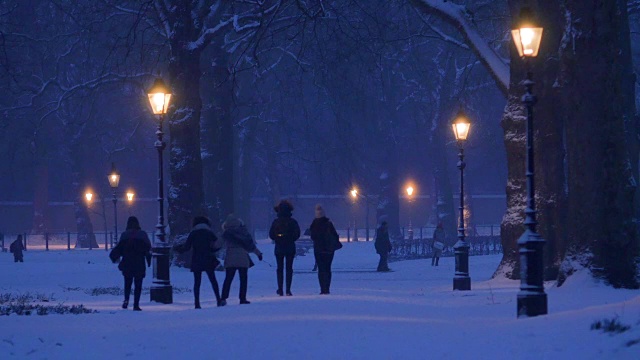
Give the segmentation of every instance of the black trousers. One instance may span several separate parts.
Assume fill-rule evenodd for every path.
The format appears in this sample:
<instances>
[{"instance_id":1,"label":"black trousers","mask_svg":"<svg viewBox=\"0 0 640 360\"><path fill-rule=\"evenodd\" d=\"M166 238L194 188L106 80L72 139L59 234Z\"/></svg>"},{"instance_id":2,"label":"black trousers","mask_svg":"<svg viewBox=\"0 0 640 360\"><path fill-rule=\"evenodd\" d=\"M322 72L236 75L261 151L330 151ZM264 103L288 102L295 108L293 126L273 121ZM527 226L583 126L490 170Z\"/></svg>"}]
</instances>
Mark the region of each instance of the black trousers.
<instances>
[{"instance_id":1,"label":"black trousers","mask_svg":"<svg viewBox=\"0 0 640 360\"><path fill-rule=\"evenodd\" d=\"M202 276L202 271L193 271L194 279L194 286L193 290L194 294L195 304L198 305L200 304L200 291ZM211 283L217 302L221 301L220 300L220 295L218 283L213 270L209 271L205 271Z\"/></svg>"},{"instance_id":2,"label":"black trousers","mask_svg":"<svg viewBox=\"0 0 640 360\"><path fill-rule=\"evenodd\" d=\"M318 266L318 277L321 290L321 293L326 294L330 292L331 277L332 277L331 271L331 267L334 256L334 252L328 253L324 253L314 252L315 259Z\"/></svg>"},{"instance_id":3,"label":"black trousers","mask_svg":"<svg viewBox=\"0 0 640 360\"><path fill-rule=\"evenodd\" d=\"M278 290L282 290L283 288L284 268L286 259L286 291L289 292L291 291L292 280L293 276L293 263L295 254L285 254L287 255L280 254L276 254L277 270L277 276Z\"/></svg>"},{"instance_id":4,"label":"black trousers","mask_svg":"<svg viewBox=\"0 0 640 360\"><path fill-rule=\"evenodd\" d=\"M247 299L248 275L248 268L238 268L233 267L229 268L226 268L226 276L223 285L222 295L222 299L228 299L229 295L231 284L235 275L236 271L238 271L240 280L240 285L239 298L242 302Z\"/></svg>"},{"instance_id":5,"label":"black trousers","mask_svg":"<svg viewBox=\"0 0 640 360\"><path fill-rule=\"evenodd\" d=\"M143 277L130 277L124 276L124 298L126 302L129 302L131 291L132 284L133 284L135 280L134 298L134 306L138 306L140 300L142 288Z\"/></svg>"},{"instance_id":6,"label":"black trousers","mask_svg":"<svg viewBox=\"0 0 640 360\"><path fill-rule=\"evenodd\" d=\"M379 263L377 269L377 271L385 271L389 270L388 263L388 253L381 253L383 254L379 254L380 258Z\"/></svg>"}]
</instances>

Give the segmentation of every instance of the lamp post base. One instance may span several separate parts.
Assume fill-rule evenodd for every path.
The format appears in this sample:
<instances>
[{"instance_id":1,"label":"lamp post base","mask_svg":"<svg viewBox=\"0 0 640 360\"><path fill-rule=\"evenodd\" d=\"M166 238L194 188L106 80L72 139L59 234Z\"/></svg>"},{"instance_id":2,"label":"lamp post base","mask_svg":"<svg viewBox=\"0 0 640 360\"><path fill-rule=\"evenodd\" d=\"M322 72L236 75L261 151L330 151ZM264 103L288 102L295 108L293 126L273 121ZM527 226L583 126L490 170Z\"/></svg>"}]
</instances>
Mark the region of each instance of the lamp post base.
<instances>
[{"instance_id":1,"label":"lamp post base","mask_svg":"<svg viewBox=\"0 0 640 360\"><path fill-rule=\"evenodd\" d=\"M546 293L534 293L526 291L520 291L517 295L517 314L518 318L523 317L532 317L542 315L546 315L548 312L547 297Z\"/></svg>"},{"instance_id":2,"label":"lamp post base","mask_svg":"<svg viewBox=\"0 0 640 360\"><path fill-rule=\"evenodd\" d=\"M455 267L455 273L453 281L453 290L460 290L464 291L471 290L471 280L469 274L469 245L465 242L460 240L454 245Z\"/></svg>"},{"instance_id":3,"label":"lamp post base","mask_svg":"<svg viewBox=\"0 0 640 360\"><path fill-rule=\"evenodd\" d=\"M454 277L453 282L453 290L463 290L461 291L471 290L471 280L469 276L462 276L460 277Z\"/></svg>"},{"instance_id":4,"label":"lamp post base","mask_svg":"<svg viewBox=\"0 0 640 360\"><path fill-rule=\"evenodd\" d=\"M153 283L150 290L150 301L166 304L173 304L172 288L170 281L170 269L169 247L162 244L158 244L152 249L153 263Z\"/></svg>"}]
</instances>

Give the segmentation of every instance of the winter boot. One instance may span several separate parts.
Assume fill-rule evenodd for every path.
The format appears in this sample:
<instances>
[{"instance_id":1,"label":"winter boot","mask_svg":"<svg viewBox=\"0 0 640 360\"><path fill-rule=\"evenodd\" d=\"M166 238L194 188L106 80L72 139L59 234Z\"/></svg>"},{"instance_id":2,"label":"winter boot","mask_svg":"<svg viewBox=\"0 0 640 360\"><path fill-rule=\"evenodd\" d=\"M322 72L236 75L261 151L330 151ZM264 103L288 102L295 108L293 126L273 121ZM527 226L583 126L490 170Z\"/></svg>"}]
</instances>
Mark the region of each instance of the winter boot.
<instances>
[{"instance_id":1,"label":"winter boot","mask_svg":"<svg viewBox=\"0 0 640 360\"><path fill-rule=\"evenodd\" d=\"M287 272L286 277L286 292L287 296L291 296L291 289L293 274L292 272Z\"/></svg>"},{"instance_id":2,"label":"winter boot","mask_svg":"<svg viewBox=\"0 0 640 360\"><path fill-rule=\"evenodd\" d=\"M283 296L283 287L284 277L282 272L278 271L277 274L277 285L278 283L277 293L279 296Z\"/></svg>"},{"instance_id":3,"label":"winter boot","mask_svg":"<svg viewBox=\"0 0 640 360\"><path fill-rule=\"evenodd\" d=\"M122 309L127 309L128 307L129 302L128 300L124 300L124 301L122 305Z\"/></svg>"}]
</instances>

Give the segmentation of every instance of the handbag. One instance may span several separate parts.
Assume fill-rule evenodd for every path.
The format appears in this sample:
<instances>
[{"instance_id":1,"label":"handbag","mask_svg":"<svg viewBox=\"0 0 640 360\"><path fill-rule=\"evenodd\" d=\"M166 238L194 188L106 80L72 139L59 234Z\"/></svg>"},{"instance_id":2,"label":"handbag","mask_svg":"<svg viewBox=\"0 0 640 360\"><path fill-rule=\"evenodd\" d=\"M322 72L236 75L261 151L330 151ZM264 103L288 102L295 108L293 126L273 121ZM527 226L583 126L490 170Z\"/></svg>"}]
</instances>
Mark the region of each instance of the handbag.
<instances>
[{"instance_id":1,"label":"handbag","mask_svg":"<svg viewBox=\"0 0 640 360\"><path fill-rule=\"evenodd\" d=\"M441 241L436 241L433 246L435 249L442 250L444 249L444 243L440 242Z\"/></svg>"},{"instance_id":2,"label":"handbag","mask_svg":"<svg viewBox=\"0 0 640 360\"><path fill-rule=\"evenodd\" d=\"M341 249L343 246L339 239L339 235L337 237L333 230L332 232L333 226L328 226L327 229L327 235L326 233L328 246L330 251L335 251Z\"/></svg>"}]
</instances>

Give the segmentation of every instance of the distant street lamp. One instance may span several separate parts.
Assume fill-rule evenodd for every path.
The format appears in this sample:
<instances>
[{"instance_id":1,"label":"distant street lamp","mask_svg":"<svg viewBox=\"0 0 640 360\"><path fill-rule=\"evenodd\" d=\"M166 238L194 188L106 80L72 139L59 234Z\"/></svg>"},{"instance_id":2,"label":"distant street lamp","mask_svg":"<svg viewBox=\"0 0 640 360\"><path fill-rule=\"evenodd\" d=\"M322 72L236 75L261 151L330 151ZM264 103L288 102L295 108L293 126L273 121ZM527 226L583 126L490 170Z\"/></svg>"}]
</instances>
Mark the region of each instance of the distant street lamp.
<instances>
[{"instance_id":1,"label":"distant street lamp","mask_svg":"<svg viewBox=\"0 0 640 360\"><path fill-rule=\"evenodd\" d=\"M537 226L535 200L534 163L534 148L533 107L537 101L536 97L531 93L534 83L532 79L532 72L527 68L527 77L524 82L525 93L522 97L522 102L527 109L526 136L527 155L526 160L527 196L524 225L526 230L518 240L520 263L520 290L517 296L517 317L529 317L547 314L547 296L544 291L543 274L544 269L543 260L543 249L545 241L537 232L536 227ZM536 25L531 8L523 7L520 13L520 22L517 29L512 30L513 39L518 53L528 66L528 58L535 58L538 54L542 36L543 28Z\"/></svg>"},{"instance_id":2,"label":"distant street lamp","mask_svg":"<svg viewBox=\"0 0 640 360\"><path fill-rule=\"evenodd\" d=\"M366 235L366 241L370 241L369 219L369 207L370 199L369 195L363 194L356 188L353 188L350 192L351 195L354 201L354 203L356 202L358 197L360 197L364 198L366 207L365 225L366 227L365 231Z\"/></svg>"},{"instance_id":3,"label":"distant street lamp","mask_svg":"<svg viewBox=\"0 0 640 360\"><path fill-rule=\"evenodd\" d=\"M91 202L93 197L93 193L89 191L88 190L85 194L85 199L88 201L86 202Z\"/></svg>"},{"instance_id":4,"label":"distant street lamp","mask_svg":"<svg viewBox=\"0 0 640 360\"><path fill-rule=\"evenodd\" d=\"M414 191L414 189L411 185L406 188L406 192L408 196L409 217L409 221L408 230L409 240L413 240L413 236L412 217L412 203Z\"/></svg>"},{"instance_id":5,"label":"distant street lamp","mask_svg":"<svg viewBox=\"0 0 640 360\"><path fill-rule=\"evenodd\" d=\"M356 219L357 207L356 209L357 204L358 190L354 188L350 191L353 201L353 227L354 231L353 236L353 241L356 242L358 241L357 227L357 223Z\"/></svg>"},{"instance_id":6,"label":"distant street lamp","mask_svg":"<svg viewBox=\"0 0 640 360\"><path fill-rule=\"evenodd\" d=\"M120 180L120 176L117 171L114 163L112 163L112 170L108 176L108 180L113 192L114 215L114 234L115 242L118 242L117 214L117 190Z\"/></svg>"},{"instance_id":7,"label":"distant street lamp","mask_svg":"<svg viewBox=\"0 0 640 360\"><path fill-rule=\"evenodd\" d=\"M134 196L135 194L132 192L130 191L126 193L126 196L129 203L132 203L133 202Z\"/></svg>"},{"instance_id":8,"label":"distant street lamp","mask_svg":"<svg viewBox=\"0 0 640 360\"><path fill-rule=\"evenodd\" d=\"M458 155L459 159L457 166L460 171L460 198L459 215L458 240L454 246L455 264L455 273L453 281L453 290L471 290L471 280L469 274L469 245L466 241L464 218L464 170L466 166L464 159L464 144L467 139L470 129L470 123L467 117L461 109L456 116L452 125L455 137L458 145L459 151Z\"/></svg>"},{"instance_id":9,"label":"distant street lamp","mask_svg":"<svg viewBox=\"0 0 640 360\"><path fill-rule=\"evenodd\" d=\"M158 152L158 219L152 252L153 258L153 283L150 290L150 297L152 301L168 304L173 303L172 292L172 287L170 281L169 246L166 241L166 236L164 220L164 194L163 171L163 151L166 147L166 143L163 140L163 126L164 116L167 112L172 95L169 89L161 78L157 78L152 86L147 92L150 104L154 115L158 115L158 123L156 133L157 139L154 144Z\"/></svg>"}]
</instances>

